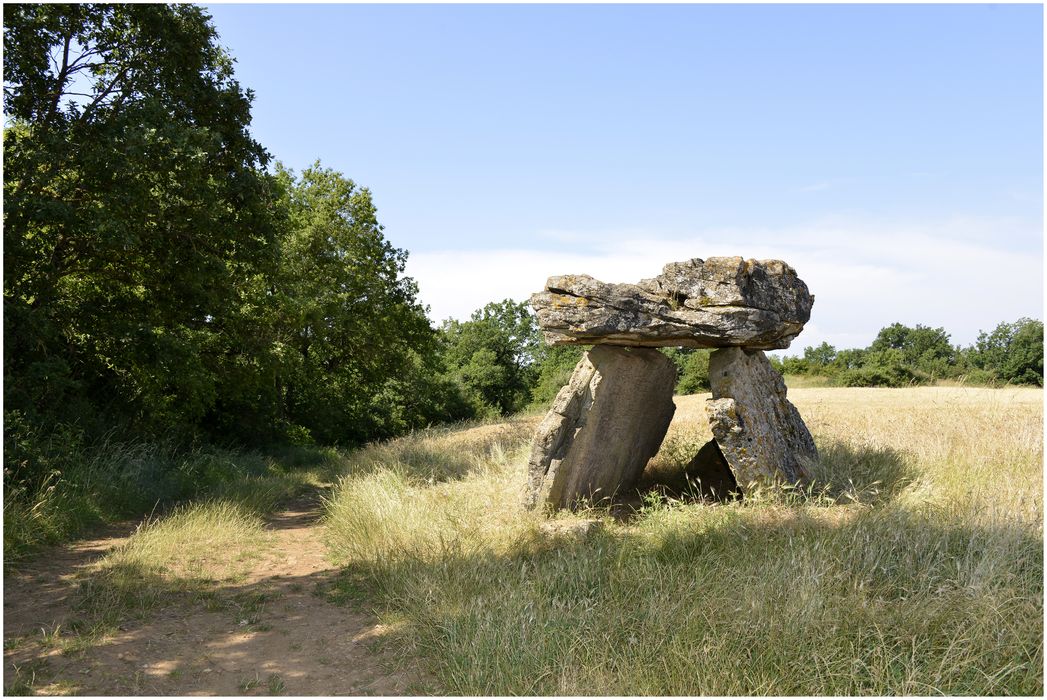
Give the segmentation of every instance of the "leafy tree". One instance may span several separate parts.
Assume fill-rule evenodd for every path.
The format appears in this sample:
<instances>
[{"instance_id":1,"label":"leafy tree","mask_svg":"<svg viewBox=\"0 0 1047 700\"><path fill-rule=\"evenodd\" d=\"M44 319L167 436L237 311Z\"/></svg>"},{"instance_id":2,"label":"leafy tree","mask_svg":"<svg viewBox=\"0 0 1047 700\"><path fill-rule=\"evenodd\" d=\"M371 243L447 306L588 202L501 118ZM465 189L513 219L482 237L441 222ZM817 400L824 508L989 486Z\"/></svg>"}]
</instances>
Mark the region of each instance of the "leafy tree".
<instances>
[{"instance_id":1,"label":"leafy tree","mask_svg":"<svg viewBox=\"0 0 1047 700\"><path fill-rule=\"evenodd\" d=\"M280 167L277 173L289 225L280 240L279 267L266 294L256 297L272 307L272 343L273 381L282 422L307 428L314 437L325 442L356 442L398 432L418 420L433 420L423 409L417 418L404 418L413 411L393 398L396 377L414 386L418 383L411 373L434 368L426 359L437 353L437 340L423 309L416 301L417 287L413 280L403 275L407 252L393 247L384 237L370 192L339 173L316 164L298 176ZM416 397L400 396L417 406ZM372 398L380 394L384 397L377 405ZM385 413L374 410L379 405L387 407Z\"/></svg>"},{"instance_id":2,"label":"leafy tree","mask_svg":"<svg viewBox=\"0 0 1047 700\"><path fill-rule=\"evenodd\" d=\"M374 437L394 436L412 429L426 427L433 424L470 418L477 415L477 407L471 404L463 394L458 383L447 372L442 360L437 352L421 352L411 351L408 356L408 363L396 374L388 378L378 393L371 398L370 409L375 421L373 428Z\"/></svg>"},{"instance_id":3,"label":"leafy tree","mask_svg":"<svg viewBox=\"0 0 1047 700\"><path fill-rule=\"evenodd\" d=\"M1013 323L1001 323L990 333L981 331L972 352L968 353L969 361L977 368L989 371L996 378L1007 383L1043 385L1044 327L1041 321L1026 318L1022 318Z\"/></svg>"},{"instance_id":4,"label":"leafy tree","mask_svg":"<svg viewBox=\"0 0 1047 700\"><path fill-rule=\"evenodd\" d=\"M481 413L488 409L505 414L521 409L528 402L537 374L535 364L541 342L534 318L526 304L507 299L500 302L492 302L473 313L469 321L448 320L441 326L444 348L444 357L448 367Z\"/></svg>"},{"instance_id":5,"label":"leafy tree","mask_svg":"<svg viewBox=\"0 0 1047 700\"><path fill-rule=\"evenodd\" d=\"M831 345L824 341L818 347L805 347L803 359L810 365L814 367L826 367L831 365L835 362L837 355L836 349Z\"/></svg>"},{"instance_id":6,"label":"leafy tree","mask_svg":"<svg viewBox=\"0 0 1047 700\"><path fill-rule=\"evenodd\" d=\"M243 281L271 269L275 261L275 228L270 181L260 170L269 156L248 134L251 95L234 80L231 60L217 46L215 32L202 8L190 5L24 5L8 5L4 12L4 106L9 125L4 131L4 236L5 396L7 406L37 415L67 409L67 419L117 411L148 425L195 424L214 406L225 364L239 353L240 339L231 331L241 313Z\"/></svg>"},{"instance_id":7,"label":"leafy tree","mask_svg":"<svg viewBox=\"0 0 1047 700\"><path fill-rule=\"evenodd\" d=\"M942 328L932 328L918 324L913 329L898 322L882 329L868 349L873 352L891 350L900 350L899 363L924 372L934 377L947 376L950 372L950 367L956 363L956 349L949 343L949 334Z\"/></svg>"}]
</instances>

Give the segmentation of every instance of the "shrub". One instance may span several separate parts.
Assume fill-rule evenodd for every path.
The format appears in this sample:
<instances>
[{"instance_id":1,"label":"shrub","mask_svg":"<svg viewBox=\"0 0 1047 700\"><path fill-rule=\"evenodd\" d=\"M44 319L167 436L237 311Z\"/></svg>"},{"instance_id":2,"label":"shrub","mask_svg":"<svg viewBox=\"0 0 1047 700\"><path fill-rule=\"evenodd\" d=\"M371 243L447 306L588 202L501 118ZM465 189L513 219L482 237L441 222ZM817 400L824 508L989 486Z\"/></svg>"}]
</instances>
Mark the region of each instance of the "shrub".
<instances>
[{"instance_id":1,"label":"shrub","mask_svg":"<svg viewBox=\"0 0 1047 700\"><path fill-rule=\"evenodd\" d=\"M899 365L883 365L843 371L834 378L834 384L838 386L851 387L898 387L920 382L915 374L909 368Z\"/></svg>"},{"instance_id":2,"label":"shrub","mask_svg":"<svg viewBox=\"0 0 1047 700\"><path fill-rule=\"evenodd\" d=\"M676 389L676 394L686 394L701 393L710 389L709 372L709 359L711 354L711 350L695 350L688 353L682 363L682 368L679 372Z\"/></svg>"}]
</instances>

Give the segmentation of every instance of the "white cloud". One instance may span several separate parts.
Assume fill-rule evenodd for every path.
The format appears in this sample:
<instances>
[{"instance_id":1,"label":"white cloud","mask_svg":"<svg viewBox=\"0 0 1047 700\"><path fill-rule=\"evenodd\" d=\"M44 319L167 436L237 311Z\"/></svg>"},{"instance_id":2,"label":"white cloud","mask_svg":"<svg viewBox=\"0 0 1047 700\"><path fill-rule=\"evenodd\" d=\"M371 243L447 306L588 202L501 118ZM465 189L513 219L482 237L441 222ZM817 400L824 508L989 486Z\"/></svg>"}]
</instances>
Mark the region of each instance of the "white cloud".
<instances>
[{"instance_id":1,"label":"white cloud","mask_svg":"<svg viewBox=\"0 0 1047 700\"><path fill-rule=\"evenodd\" d=\"M944 326L956 343L972 343L979 331L1022 316L1043 318L1043 277L1042 252L1010 251L994 243L1015 234L1007 222L950 221L941 225L903 228L859 224L825 223L809 228L705 231L692 236L660 237L639 235L634 231L602 235L560 233L575 250L542 250L551 236L535 235L533 247L523 246L493 250L412 252L406 271L419 282L421 300L431 306L431 317L436 321L449 317L463 319L487 302L507 298L526 300L531 293L541 290L548 275L584 272L607 282L633 282L656 275L666 262L731 254L755 258L781 258L793 266L817 298L811 319L791 351L825 341L842 348L868 345L879 329L893 322Z\"/></svg>"}]
</instances>

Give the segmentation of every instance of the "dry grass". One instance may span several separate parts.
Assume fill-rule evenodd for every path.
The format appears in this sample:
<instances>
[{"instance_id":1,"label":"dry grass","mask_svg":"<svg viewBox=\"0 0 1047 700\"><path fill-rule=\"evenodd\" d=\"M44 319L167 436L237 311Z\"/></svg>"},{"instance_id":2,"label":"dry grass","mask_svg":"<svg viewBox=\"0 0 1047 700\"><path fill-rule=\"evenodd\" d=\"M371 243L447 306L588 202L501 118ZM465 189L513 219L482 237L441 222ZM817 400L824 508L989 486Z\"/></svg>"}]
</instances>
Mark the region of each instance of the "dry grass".
<instances>
[{"instance_id":1,"label":"dry grass","mask_svg":"<svg viewBox=\"0 0 1047 700\"><path fill-rule=\"evenodd\" d=\"M272 534L264 529L263 517L291 497L326 484L344 470L345 460L336 452L330 450L307 454L294 452L266 459L264 467L253 472L229 464L230 477L211 486L211 497L182 505L167 513L143 521L131 535L104 557L77 574L78 590L74 602L77 615L70 628L55 637L65 653L89 647L107 638L122 622L130 618L141 617L181 596L217 607L227 604L215 596L223 587L240 582L272 542ZM256 459L255 455L245 455L242 459Z\"/></svg>"},{"instance_id":2,"label":"dry grass","mask_svg":"<svg viewBox=\"0 0 1047 700\"><path fill-rule=\"evenodd\" d=\"M360 452L328 504L328 531L333 555L348 568L353 585L364 585L377 599L384 622L398 629L403 652L425 656L444 692L472 694L1043 694L1042 390L935 387L907 389L793 389L791 396L811 426L823 458L813 493L750 493L742 503L719 505L651 500L637 518L620 524L601 512L605 528L584 540L542 536L538 518L519 505L533 417L474 429L420 434ZM708 437L702 396L678 397L679 410L659 458L664 463L687 459Z\"/></svg>"}]
</instances>

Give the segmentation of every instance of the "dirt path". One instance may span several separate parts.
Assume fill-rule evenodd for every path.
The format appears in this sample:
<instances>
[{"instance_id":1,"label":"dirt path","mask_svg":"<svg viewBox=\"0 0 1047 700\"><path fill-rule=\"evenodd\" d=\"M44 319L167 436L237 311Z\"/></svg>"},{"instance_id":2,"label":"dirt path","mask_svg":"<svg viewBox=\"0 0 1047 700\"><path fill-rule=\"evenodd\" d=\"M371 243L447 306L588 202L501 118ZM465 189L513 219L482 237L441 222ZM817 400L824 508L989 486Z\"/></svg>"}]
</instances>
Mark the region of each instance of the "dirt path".
<instances>
[{"instance_id":1,"label":"dirt path","mask_svg":"<svg viewBox=\"0 0 1047 700\"><path fill-rule=\"evenodd\" d=\"M127 536L113 534L56 550L4 578L5 689L18 679L31 684L36 693L96 695L140 694L151 695L398 695L426 692L419 673L403 666L381 645L384 629L365 611L333 603L326 594L338 573L326 560L317 522L319 508L314 495L269 518L267 525L274 535L273 545L240 583L218 588L221 605L177 599L140 619L123 623L117 633L80 651L50 642L46 632L69 627L79 573Z\"/></svg>"}]
</instances>

